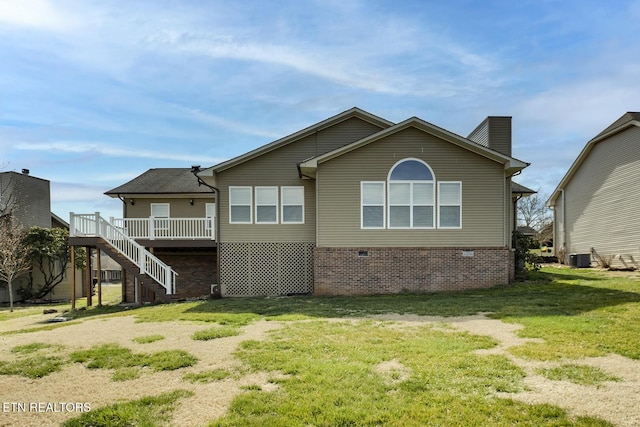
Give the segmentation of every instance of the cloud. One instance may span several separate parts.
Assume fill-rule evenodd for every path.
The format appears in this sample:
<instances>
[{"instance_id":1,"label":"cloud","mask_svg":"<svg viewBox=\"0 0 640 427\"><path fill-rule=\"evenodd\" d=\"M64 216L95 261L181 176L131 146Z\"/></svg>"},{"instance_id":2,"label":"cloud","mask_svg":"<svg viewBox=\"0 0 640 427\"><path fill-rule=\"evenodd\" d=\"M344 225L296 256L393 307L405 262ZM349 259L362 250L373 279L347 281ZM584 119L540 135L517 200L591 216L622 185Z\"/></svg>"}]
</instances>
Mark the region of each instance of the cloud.
<instances>
[{"instance_id":1,"label":"cloud","mask_svg":"<svg viewBox=\"0 0 640 427\"><path fill-rule=\"evenodd\" d=\"M628 111L635 111L639 108L640 90L636 83L640 67L636 67L635 71L617 72L613 75L584 78L563 86L558 86L531 96L518 106L520 120L528 123L531 128L538 127L542 130L548 141L556 144L567 138L579 138L583 140L583 144L605 128L615 120Z\"/></svg>"},{"instance_id":2,"label":"cloud","mask_svg":"<svg viewBox=\"0 0 640 427\"><path fill-rule=\"evenodd\" d=\"M18 1L7 0L0 2L0 23L16 26L23 26L42 30L65 31L75 26L76 22L67 14L62 13L54 7L50 1L46 0L40 0Z\"/></svg>"},{"instance_id":3,"label":"cloud","mask_svg":"<svg viewBox=\"0 0 640 427\"><path fill-rule=\"evenodd\" d=\"M386 28L377 27L376 34L361 35L361 39L350 34L352 45L342 45L330 40L324 43L312 41L298 42L294 40L278 41L277 37L248 38L237 35L232 31L215 33L195 30L182 31L168 30L155 34L147 40L149 47L165 53L171 52L179 54L199 55L215 59L228 59L277 65L345 86L383 94L421 96L449 96L471 90L475 91L485 85L495 85L497 79L488 77L497 67L496 60L473 52L449 40L434 36L423 30L400 28L400 24L394 25L387 24ZM435 76L427 80L420 76L426 68Z\"/></svg>"},{"instance_id":4,"label":"cloud","mask_svg":"<svg viewBox=\"0 0 640 427\"><path fill-rule=\"evenodd\" d=\"M219 163L225 159L210 157L199 154L171 153L163 149L157 150L137 150L132 148L111 146L101 143L93 143L77 141L59 141L57 142L31 143L19 143L15 144L14 148L20 150L39 151L62 152L84 154L84 153L99 154L112 157L135 158L140 158L170 160L189 162L204 162L214 164Z\"/></svg>"}]
</instances>

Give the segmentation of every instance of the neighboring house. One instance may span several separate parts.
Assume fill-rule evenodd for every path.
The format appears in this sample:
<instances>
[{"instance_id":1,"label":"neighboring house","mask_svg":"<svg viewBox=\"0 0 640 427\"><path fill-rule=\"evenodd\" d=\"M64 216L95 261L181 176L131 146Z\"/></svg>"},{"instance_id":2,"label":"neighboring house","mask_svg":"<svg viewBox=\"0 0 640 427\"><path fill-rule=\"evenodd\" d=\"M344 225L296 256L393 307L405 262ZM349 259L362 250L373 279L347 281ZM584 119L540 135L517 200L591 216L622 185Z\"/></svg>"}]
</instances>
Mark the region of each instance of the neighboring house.
<instances>
[{"instance_id":1,"label":"neighboring house","mask_svg":"<svg viewBox=\"0 0 640 427\"><path fill-rule=\"evenodd\" d=\"M32 176L28 169L23 169L21 173L10 171L0 173L0 214L12 214L26 230L35 226L43 228L50 228L55 227L68 229L68 223L51 212L50 193L50 184L48 180ZM62 282L56 286L52 294L47 295L46 299L68 299L71 295L71 269L69 268ZM26 276L22 276L13 284L14 298L18 299L17 290L26 284L28 279ZM41 278L41 273L35 269L32 274L35 282ZM3 288L2 301L8 301L9 297L7 289ZM81 285L77 285L77 296L83 296Z\"/></svg>"},{"instance_id":2,"label":"neighboring house","mask_svg":"<svg viewBox=\"0 0 640 427\"><path fill-rule=\"evenodd\" d=\"M48 180L35 177L30 175L28 169L23 169L21 173L11 171L0 173L0 211L10 213L27 229L33 226L38 226L44 228L50 228L52 224L52 216L50 202L50 184Z\"/></svg>"},{"instance_id":3,"label":"neighboring house","mask_svg":"<svg viewBox=\"0 0 640 427\"><path fill-rule=\"evenodd\" d=\"M569 263L571 254L592 254L592 261L608 260L622 267L639 267L640 257L640 206L636 196L640 190L640 112L628 112L587 143L556 188L547 202L554 212L554 241L558 257Z\"/></svg>"},{"instance_id":4,"label":"neighboring house","mask_svg":"<svg viewBox=\"0 0 640 427\"><path fill-rule=\"evenodd\" d=\"M100 281L103 283L120 283L122 280L122 267L114 260L104 253L100 253ZM92 254L92 279L95 284L98 278L98 269L97 254Z\"/></svg>"},{"instance_id":5,"label":"neighboring house","mask_svg":"<svg viewBox=\"0 0 640 427\"><path fill-rule=\"evenodd\" d=\"M466 138L415 117L396 124L355 107L307 128L225 162L205 169L154 169L105 194L122 199L125 219L107 221L94 215L71 215L72 244L92 244L105 248L121 243L124 235L139 243L122 263L129 264L128 299L140 302L153 297L157 298L198 296L215 292L222 296L285 295L301 294L346 295L453 290L484 288L509 283L513 276L512 232L515 228L514 202L530 189L512 186L511 177L529 165L511 156L511 117L488 117Z\"/></svg>"}]
</instances>

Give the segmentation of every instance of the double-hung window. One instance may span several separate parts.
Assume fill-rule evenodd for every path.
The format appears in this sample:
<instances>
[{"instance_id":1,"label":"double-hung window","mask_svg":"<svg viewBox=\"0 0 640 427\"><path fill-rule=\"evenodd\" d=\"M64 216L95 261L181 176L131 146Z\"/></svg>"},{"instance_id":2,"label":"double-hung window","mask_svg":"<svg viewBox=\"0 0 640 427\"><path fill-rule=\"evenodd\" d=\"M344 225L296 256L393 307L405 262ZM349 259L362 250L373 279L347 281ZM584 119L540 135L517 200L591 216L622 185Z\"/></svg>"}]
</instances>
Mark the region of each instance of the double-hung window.
<instances>
[{"instance_id":1,"label":"double-hung window","mask_svg":"<svg viewBox=\"0 0 640 427\"><path fill-rule=\"evenodd\" d=\"M407 159L397 163L390 171L388 181L389 206L388 211L388 228L435 228L435 223L434 207L435 193L433 173L427 164L417 159Z\"/></svg>"},{"instance_id":2,"label":"double-hung window","mask_svg":"<svg viewBox=\"0 0 640 427\"><path fill-rule=\"evenodd\" d=\"M385 182L361 182L361 228L384 228L385 224Z\"/></svg>"},{"instance_id":3,"label":"double-hung window","mask_svg":"<svg viewBox=\"0 0 640 427\"><path fill-rule=\"evenodd\" d=\"M256 207L255 220L256 224L278 224L278 187L255 187L255 201Z\"/></svg>"},{"instance_id":4,"label":"double-hung window","mask_svg":"<svg viewBox=\"0 0 640 427\"><path fill-rule=\"evenodd\" d=\"M248 224L252 223L252 187L229 187L229 222L233 224Z\"/></svg>"},{"instance_id":5,"label":"double-hung window","mask_svg":"<svg viewBox=\"0 0 640 427\"><path fill-rule=\"evenodd\" d=\"M462 206L462 200L461 196L462 192L462 182L447 182L443 181L438 183L438 210L439 228L452 228L457 229L462 227L462 220L461 216Z\"/></svg>"},{"instance_id":6,"label":"double-hung window","mask_svg":"<svg viewBox=\"0 0 640 427\"><path fill-rule=\"evenodd\" d=\"M154 222L153 226L155 230L161 230L165 231L169 229L169 223L167 219L170 217L170 205L167 203L151 203L151 216Z\"/></svg>"},{"instance_id":7,"label":"double-hung window","mask_svg":"<svg viewBox=\"0 0 640 427\"><path fill-rule=\"evenodd\" d=\"M304 187L300 186L296 187L281 187L281 199L282 223L287 224L304 224Z\"/></svg>"}]
</instances>

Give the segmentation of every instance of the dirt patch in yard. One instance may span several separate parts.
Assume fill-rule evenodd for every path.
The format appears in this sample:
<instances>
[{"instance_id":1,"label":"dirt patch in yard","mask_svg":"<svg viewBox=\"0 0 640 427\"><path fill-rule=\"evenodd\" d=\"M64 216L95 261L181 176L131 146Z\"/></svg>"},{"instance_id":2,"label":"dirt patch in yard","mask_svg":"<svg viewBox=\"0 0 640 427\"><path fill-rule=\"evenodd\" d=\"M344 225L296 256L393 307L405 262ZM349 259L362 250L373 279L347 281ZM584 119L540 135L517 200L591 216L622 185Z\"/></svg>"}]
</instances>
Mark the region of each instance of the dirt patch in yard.
<instances>
[{"instance_id":1,"label":"dirt patch in yard","mask_svg":"<svg viewBox=\"0 0 640 427\"><path fill-rule=\"evenodd\" d=\"M273 386L269 381L273 374L260 373L254 374L238 373L239 364L232 354L242 340L262 340L268 331L280 327L278 323L262 321L243 328L241 335L207 341L198 341L190 338L195 331L211 328L208 324L183 322L136 323L133 316L87 320L53 330L0 336L0 360L10 360L16 356L9 352L14 347L34 342L61 345L68 352L108 343L116 343L135 352L151 353L171 349L182 349L200 359L195 366L174 371L155 372L143 370L139 378L126 381L111 381L112 370L100 369L87 369L84 365L77 363L65 366L62 370L39 379L30 379L19 376L1 376L0 404L23 403L87 403L94 409L121 401L131 400L179 389L192 390L195 395L181 401L174 413L173 425L191 426L204 424L224 414L232 400L245 386L258 386L267 389ZM79 414L59 412L22 412L18 410L10 410L0 414L0 426L41 426L56 425ZM184 373L199 373L215 369L225 369L233 373L227 379L213 382L193 384L182 379ZM42 316L29 316L8 322L0 322L0 331L41 326ZM163 335L164 339L146 344L138 344L131 339L150 335Z\"/></svg>"},{"instance_id":2,"label":"dirt patch in yard","mask_svg":"<svg viewBox=\"0 0 640 427\"><path fill-rule=\"evenodd\" d=\"M194 396L180 400L173 415L172 425L203 425L225 413L234 397L248 386L257 386L267 391L277 388L270 380L274 378L274 373L246 373L233 354L241 341L266 339L268 332L281 327L281 323L261 321L242 328L241 335L199 342L190 338L193 332L210 328L207 324L186 322L136 323L133 316L86 319L54 330L4 335L0 335L0 360L10 360L16 357L10 350L16 346L38 342L64 346L63 354L101 344L116 343L133 351L149 353L172 349L182 349L200 359L195 366L174 371L158 372L143 370L140 378L117 382L111 380L113 371L102 369L87 369L82 363L66 364L61 371L33 380L18 376L1 376L0 404L44 402L87 403L94 409L120 401L130 400L178 389L194 391ZM498 395L529 403L549 403L564 408L574 415L588 415L603 418L619 426L640 426L640 362L616 355L572 361L577 364L592 365L623 380L619 382L607 382L598 386L583 386L564 381L552 381L536 373L537 368L560 365L547 362L535 362L517 358L507 351L511 348L533 340L517 336L520 325L505 323L482 315L447 318L409 315L382 315L374 318L394 322L399 327L431 323L439 329L489 336L499 342L496 347L478 353L505 355L526 372L526 392ZM0 412L0 426L42 426L55 425L79 413L49 412L44 413L9 411ZM0 322L0 332L44 326L40 322L51 316L33 315ZM391 384L405 379L412 373L396 360L375 367ZM183 380L184 373L201 373L215 369L228 370L232 375L222 380L196 384ZM162 334L163 339L145 344L135 343L133 338Z\"/></svg>"},{"instance_id":3,"label":"dirt patch in yard","mask_svg":"<svg viewBox=\"0 0 640 427\"><path fill-rule=\"evenodd\" d=\"M446 318L411 315L385 315L375 316L376 319L403 322L412 325L423 323L441 323L446 326L441 330L448 330L449 325L455 330L465 331L477 335L490 336L498 342L497 346L491 349L478 351L478 354L499 354L505 356L526 372L525 384L527 391L516 393L500 393L499 397L510 398L530 404L547 403L561 407L573 415L599 417L621 427L636 427L640 425L640 361L613 354L608 356L573 360L569 363L596 367L607 373L623 380L606 382L597 386L584 386L565 381L551 380L535 372L540 368L552 368L569 362L542 362L526 360L515 356L508 352L509 348L531 342L538 342L542 340L518 337L517 332L522 329L522 325L507 323L481 315Z\"/></svg>"}]
</instances>

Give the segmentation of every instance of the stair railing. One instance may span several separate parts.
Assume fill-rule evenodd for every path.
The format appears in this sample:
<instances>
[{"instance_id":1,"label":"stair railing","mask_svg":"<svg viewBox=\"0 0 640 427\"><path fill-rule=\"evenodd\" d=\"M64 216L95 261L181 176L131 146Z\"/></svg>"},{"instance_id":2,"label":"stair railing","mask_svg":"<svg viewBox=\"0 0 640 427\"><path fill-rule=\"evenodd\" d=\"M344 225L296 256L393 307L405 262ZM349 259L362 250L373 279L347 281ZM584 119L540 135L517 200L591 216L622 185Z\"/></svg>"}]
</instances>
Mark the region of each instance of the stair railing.
<instances>
[{"instance_id":1,"label":"stair railing","mask_svg":"<svg viewBox=\"0 0 640 427\"><path fill-rule=\"evenodd\" d=\"M139 267L141 273L149 276L166 289L166 295L175 294L176 289L175 285L177 273L170 267L124 233L123 229L115 226L101 217L99 211L92 214L74 214L73 211L70 215L70 237L100 237L106 241L121 254Z\"/></svg>"}]
</instances>

